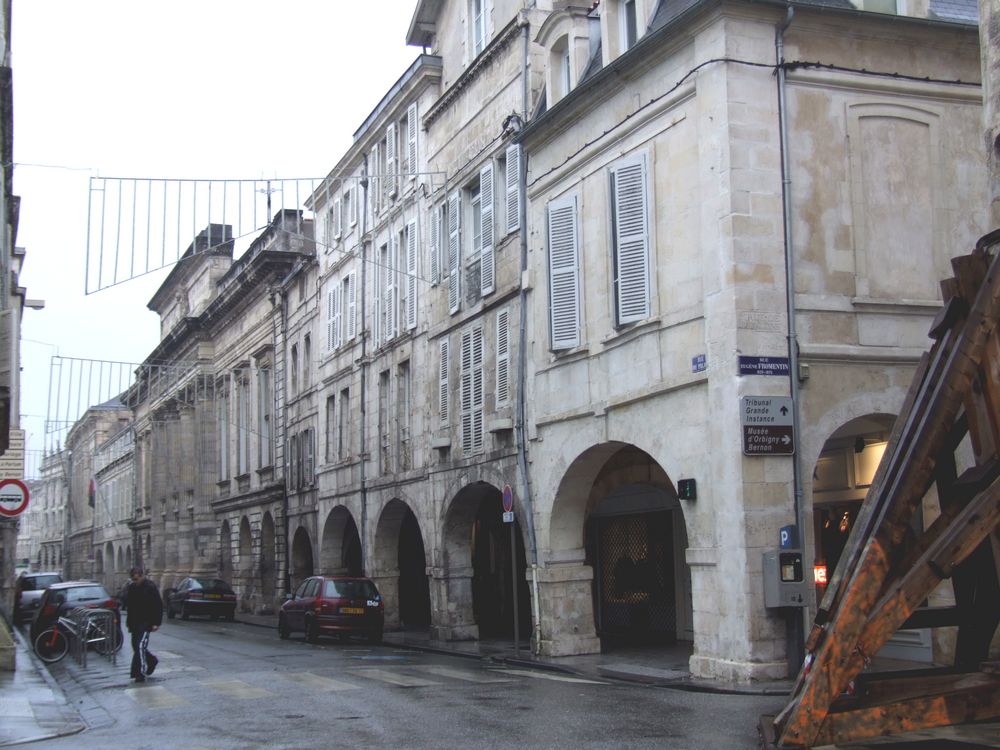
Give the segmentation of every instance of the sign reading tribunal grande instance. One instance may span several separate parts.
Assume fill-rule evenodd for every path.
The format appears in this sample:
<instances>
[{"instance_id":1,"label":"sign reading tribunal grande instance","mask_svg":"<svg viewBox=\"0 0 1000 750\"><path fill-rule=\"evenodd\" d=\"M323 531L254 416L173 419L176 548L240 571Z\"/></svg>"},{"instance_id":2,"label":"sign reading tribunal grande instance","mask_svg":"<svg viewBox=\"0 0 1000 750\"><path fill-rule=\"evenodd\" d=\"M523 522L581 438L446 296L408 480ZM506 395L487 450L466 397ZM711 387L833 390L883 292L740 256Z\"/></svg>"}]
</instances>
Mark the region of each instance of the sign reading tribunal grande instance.
<instances>
[{"instance_id":1,"label":"sign reading tribunal grande instance","mask_svg":"<svg viewBox=\"0 0 1000 750\"><path fill-rule=\"evenodd\" d=\"M740 410L743 440L743 453L749 456L794 455L795 447L792 414L792 398L785 396L743 396L740 400Z\"/></svg>"}]
</instances>

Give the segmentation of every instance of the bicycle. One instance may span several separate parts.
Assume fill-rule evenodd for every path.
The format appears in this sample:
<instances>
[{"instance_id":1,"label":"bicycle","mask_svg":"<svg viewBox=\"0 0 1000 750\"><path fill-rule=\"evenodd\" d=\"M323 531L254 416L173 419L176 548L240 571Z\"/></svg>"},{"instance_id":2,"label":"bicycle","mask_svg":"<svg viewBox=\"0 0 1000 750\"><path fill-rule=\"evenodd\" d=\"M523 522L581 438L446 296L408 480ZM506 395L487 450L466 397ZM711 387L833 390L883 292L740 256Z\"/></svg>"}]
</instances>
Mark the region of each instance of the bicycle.
<instances>
[{"instance_id":1,"label":"bicycle","mask_svg":"<svg viewBox=\"0 0 1000 750\"><path fill-rule=\"evenodd\" d=\"M48 664L57 662L64 658L69 648L69 641L66 635L60 630L57 621L37 635L33 645L36 655L44 662Z\"/></svg>"},{"instance_id":2,"label":"bicycle","mask_svg":"<svg viewBox=\"0 0 1000 750\"><path fill-rule=\"evenodd\" d=\"M106 633L104 628L99 622L91 621L88 626L86 643L93 644L95 651L102 656L107 656L112 653L117 653L121 650L124 641L122 632L116 620L110 634Z\"/></svg>"}]
</instances>

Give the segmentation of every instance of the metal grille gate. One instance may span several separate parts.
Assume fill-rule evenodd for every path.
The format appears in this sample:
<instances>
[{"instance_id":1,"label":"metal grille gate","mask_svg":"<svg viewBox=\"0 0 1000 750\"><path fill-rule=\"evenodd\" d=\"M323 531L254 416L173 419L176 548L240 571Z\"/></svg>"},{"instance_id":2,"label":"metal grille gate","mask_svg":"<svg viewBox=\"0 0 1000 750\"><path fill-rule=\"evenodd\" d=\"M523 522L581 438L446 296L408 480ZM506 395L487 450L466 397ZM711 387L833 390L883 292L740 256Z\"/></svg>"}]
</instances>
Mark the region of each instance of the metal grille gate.
<instances>
[{"instance_id":1,"label":"metal grille gate","mask_svg":"<svg viewBox=\"0 0 1000 750\"><path fill-rule=\"evenodd\" d=\"M676 589L673 548L673 517L670 511L593 518L591 522L591 544L595 567L595 604L598 633L602 638L621 643L667 643L677 639Z\"/></svg>"}]
</instances>

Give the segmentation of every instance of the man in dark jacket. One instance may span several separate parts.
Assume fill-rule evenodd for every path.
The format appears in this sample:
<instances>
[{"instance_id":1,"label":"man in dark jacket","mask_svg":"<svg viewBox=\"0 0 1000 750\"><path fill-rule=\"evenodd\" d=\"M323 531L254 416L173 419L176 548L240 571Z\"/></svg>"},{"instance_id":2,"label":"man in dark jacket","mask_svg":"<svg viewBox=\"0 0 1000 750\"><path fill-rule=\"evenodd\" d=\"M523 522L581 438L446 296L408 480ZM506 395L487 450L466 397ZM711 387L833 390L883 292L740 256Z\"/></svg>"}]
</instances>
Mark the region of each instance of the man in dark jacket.
<instances>
[{"instance_id":1,"label":"man in dark jacket","mask_svg":"<svg viewBox=\"0 0 1000 750\"><path fill-rule=\"evenodd\" d=\"M149 634L159 629L162 622L163 608L161 597L155 584L146 578L143 569L135 566L130 572L131 581L123 591L122 604L127 610L126 626L131 635L133 654L130 675L136 682L144 682L147 675L152 675L159 660L148 649Z\"/></svg>"}]
</instances>

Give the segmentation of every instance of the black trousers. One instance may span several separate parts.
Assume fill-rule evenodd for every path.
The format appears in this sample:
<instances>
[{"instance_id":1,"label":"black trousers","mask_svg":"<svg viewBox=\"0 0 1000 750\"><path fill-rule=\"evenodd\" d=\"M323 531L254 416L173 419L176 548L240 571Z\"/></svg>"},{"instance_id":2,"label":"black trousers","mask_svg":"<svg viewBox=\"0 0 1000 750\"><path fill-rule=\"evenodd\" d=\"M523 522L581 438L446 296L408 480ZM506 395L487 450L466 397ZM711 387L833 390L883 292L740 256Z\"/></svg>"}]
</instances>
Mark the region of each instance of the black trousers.
<instances>
[{"instance_id":1,"label":"black trousers","mask_svg":"<svg viewBox=\"0 0 1000 750\"><path fill-rule=\"evenodd\" d=\"M148 650L148 643L151 630L146 626L137 626L131 632L131 640L133 652L130 675L133 678L150 674L158 662L157 657Z\"/></svg>"}]
</instances>

